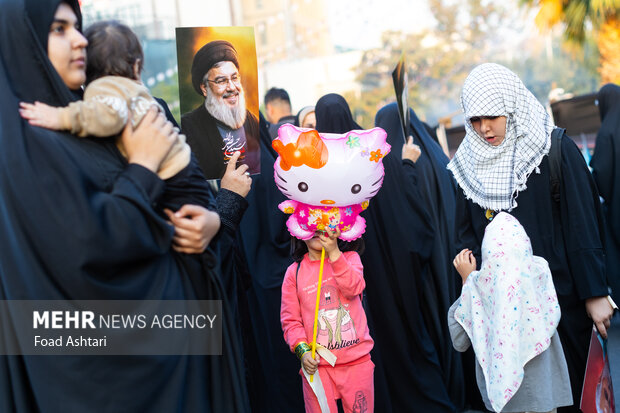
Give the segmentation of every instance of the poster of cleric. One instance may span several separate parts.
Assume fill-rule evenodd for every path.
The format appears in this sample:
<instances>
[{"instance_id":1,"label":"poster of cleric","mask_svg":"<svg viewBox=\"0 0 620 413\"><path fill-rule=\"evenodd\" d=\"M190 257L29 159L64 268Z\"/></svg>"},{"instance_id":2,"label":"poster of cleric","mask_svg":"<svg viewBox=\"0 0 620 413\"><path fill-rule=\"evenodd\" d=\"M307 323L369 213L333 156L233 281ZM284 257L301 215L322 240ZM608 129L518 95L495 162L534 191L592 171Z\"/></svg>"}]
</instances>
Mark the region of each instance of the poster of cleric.
<instances>
[{"instance_id":1,"label":"poster of cleric","mask_svg":"<svg viewBox=\"0 0 620 413\"><path fill-rule=\"evenodd\" d=\"M236 152L240 152L237 163L247 165L249 174L260 174L260 147L259 142L257 60L253 27L189 27L176 29L176 34L181 118L181 128L204 174L207 179L221 179L230 160Z\"/></svg>"}]
</instances>

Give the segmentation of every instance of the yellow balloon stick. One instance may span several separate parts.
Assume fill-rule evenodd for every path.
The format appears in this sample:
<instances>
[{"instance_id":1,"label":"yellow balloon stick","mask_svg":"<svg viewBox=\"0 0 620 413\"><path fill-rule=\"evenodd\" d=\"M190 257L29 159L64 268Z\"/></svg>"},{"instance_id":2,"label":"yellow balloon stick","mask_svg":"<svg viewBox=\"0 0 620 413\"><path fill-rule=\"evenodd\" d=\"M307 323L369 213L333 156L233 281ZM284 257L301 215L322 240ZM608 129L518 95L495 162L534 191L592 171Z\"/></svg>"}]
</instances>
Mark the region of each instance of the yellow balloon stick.
<instances>
[{"instance_id":1,"label":"yellow balloon stick","mask_svg":"<svg viewBox=\"0 0 620 413\"><path fill-rule=\"evenodd\" d=\"M318 322L318 317L322 279L325 255L325 250L326 249L322 248L321 257L320 268L319 273L317 290L315 311L313 331L313 338L312 342L311 351L312 359L315 360L316 346L316 342ZM314 375L310 376L310 381L313 382L313 376Z\"/></svg>"}]
</instances>

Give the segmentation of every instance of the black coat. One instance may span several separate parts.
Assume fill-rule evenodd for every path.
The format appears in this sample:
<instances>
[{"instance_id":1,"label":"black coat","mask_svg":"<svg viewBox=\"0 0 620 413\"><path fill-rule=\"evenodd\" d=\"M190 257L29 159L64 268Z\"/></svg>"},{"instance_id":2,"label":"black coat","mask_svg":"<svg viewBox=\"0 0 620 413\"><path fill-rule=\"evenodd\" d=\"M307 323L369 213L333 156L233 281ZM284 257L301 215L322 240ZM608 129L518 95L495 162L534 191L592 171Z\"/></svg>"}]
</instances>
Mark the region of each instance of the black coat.
<instances>
[{"instance_id":1,"label":"black coat","mask_svg":"<svg viewBox=\"0 0 620 413\"><path fill-rule=\"evenodd\" d=\"M223 176L226 166L224 162L222 149L224 145L221 135L217 126L217 121L206 109L203 103L194 110L183 115L181 120L182 132L187 136L187 141L196 157L206 179L219 179ZM248 153L260 153L259 138L259 125L257 119L251 112L247 111L246 120L243 127L246 135ZM253 174L260 171L260 164L249 164L249 172Z\"/></svg>"},{"instance_id":2,"label":"black coat","mask_svg":"<svg viewBox=\"0 0 620 413\"><path fill-rule=\"evenodd\" d=\"M593 170L593 175L601 196L604 201L602 206L606 222L605 229L607 268L608 279L613 290L612 294L616 300L620 300L620 86L609 84L600 89L598 96L599 106L602 123L596 139L595 151L590 163Z\"/></svg>"},{"instance_id":3,"label":"black coat","mask_svg":"<svg viewBox=\"0 0 620 413\"><path fill-rule=\"evenodd\" d=\"M0 300L105 300L220 299L227 314L228 304L215 261L208 255L180 255L171 250L173 230L162 217L162 207L190 202L213 208L212 200L204 193L175 192L155 174L138 165L128 165L116 147L114 139L91 139L31 126L18 115L18 101L39 101L62 107L77 98L66 87L47 58L47 41L50 25L60 0L0 0L0 195ZM190 412L248 411L247 397L237 356L239 342L228 319L224 316L222 346L225 350L224 356L0 356L0 411L41 412L76 411L117 412L121 411ZM186 184L201 188L202 175L191 165L176 177L177 190ZM79 17L78 1L67 1Z\"/></svg>"},{"instance_id":4,"label":"black coat","mask_svg":"<svg viewBox=\"0 0 620 413\"><path fill-rule=\"evenodd\" d=\"M410 109L408 132L414 139L414 143L420 147L421 154L416 163L406 160L403 166L417 188L430 219L429 224L433 228L432 249L430 259L425 265L426 276L420 278L420 310L423 317L431 340L436 350L445 387L453 404L458 408L464 407L465 386L461 359L462 355L453 348L449 333L446 314L451 305L459 295L461 281L452 264L456 249L454 239L456 183L447 169L448 158L438 144L429 135L424 125L417 117L414 111ZM389 140L392 147L390 156L396 157L400 156L404 141L397 104L393 103L384 107L377 113L375 124L388 132Z\"/></svg>"},{"instance_id":5,"label":"black coat","mask_svg":"<svg viewBox=\"0 0 620 413\"><path fill-rule=\"evenodd\" d=\"M281 289L285 271L292 262L290 254L290 243L291 237L286 226L287 215L281 212L277 205L287 199L276 186L273 177L273 167L278 155L271 146L271 140L267 127L267 123L261 113L260 117L261 175L253 176L252 188L247 197L249 205L240 226L241 239L251 277L251 286L247 292L247 300L250 308L249 317L257 356L250 359L250 378L253 411L257 413L286 412L304 412L304 407L301 380L298 374L300 367L299 361L289 348L284 339L280 319Z\"/></svg>"},{"instance_id":6,"label":"black coat","mask_svg":"<svg viewBox=\"0 0 620 413\"><path fill-rule=\"evenodd\" d=\"M422 302L426 282L430 277L430 263L436 236L426 202L422 196L418 183L416 167L401 160L402 134L399 124L394 130L381 119L387 112L377 114L377 126L385 126L388 133L387 140L392 147L391 151L383 160L385 175L382 187L363 214L367 221L365 236L366 250L362 257L367 285L368 313L372 336L376 342L373 357L377 366L375 373L377 410L389 412L412 411L452 412L456 410L451 400L446 386L438 352L431 338L424 314L429 312Z\"/></svg>"},{"instance_id":7,"label":"black coat","mask_svg":"<svg viewBox=\"0 0 620 413\"><path fill-rule=\"evenodd\" d=\"M562 183L559 205L553 201L550 186L549 158L545 156L539 166L540 174L533 172L527 180L527 188L518 194L518 206L509 212L519 220L530 238L533 254L545 258L549 264L562 313L558 331L568 366L575 407L557 409L561 411L578 411L593 321L587 315L585 309L585 298L608 295L605 271L605 260L600 230L602 219L597 189L581 153L573 141L564 134L562 141ZM480 266L480 249L487 221L484 209L466 198L460 189L457 201L457 230L457 249L471 248Z\"/></svg>"}]
</instances>

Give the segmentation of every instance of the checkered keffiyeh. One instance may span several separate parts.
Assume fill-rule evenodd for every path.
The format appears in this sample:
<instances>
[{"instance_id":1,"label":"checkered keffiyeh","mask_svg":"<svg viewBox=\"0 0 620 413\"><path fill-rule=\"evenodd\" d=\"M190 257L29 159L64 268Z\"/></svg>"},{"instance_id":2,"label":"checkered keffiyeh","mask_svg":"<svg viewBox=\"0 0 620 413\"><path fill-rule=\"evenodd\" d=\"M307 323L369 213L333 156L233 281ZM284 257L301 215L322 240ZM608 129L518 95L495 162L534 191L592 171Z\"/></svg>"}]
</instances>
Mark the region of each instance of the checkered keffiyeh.
<instances>
[{"instance_id":1,"label":"checkered keffiyeh","mask_svg":"<svg viewBox=\"0 0 620 413\"><path fill-rule=\"evenodd\" d=\"M516 198L519 192L525 190L527 179L534 169L539 174L538 167L544 156L548 154L551 144L551 135L554 125L549 115L540 103L513 72L499 64L487 63L478 66L470 73L465 82L461 96L461 103L465 117L466 136L448 166L467 198L486 209L510 211L517 206ZM470 121L473 116L507 116L507 122L505 139L499 146L493 146L476 133Z\"/></svg>"}]
</instances>

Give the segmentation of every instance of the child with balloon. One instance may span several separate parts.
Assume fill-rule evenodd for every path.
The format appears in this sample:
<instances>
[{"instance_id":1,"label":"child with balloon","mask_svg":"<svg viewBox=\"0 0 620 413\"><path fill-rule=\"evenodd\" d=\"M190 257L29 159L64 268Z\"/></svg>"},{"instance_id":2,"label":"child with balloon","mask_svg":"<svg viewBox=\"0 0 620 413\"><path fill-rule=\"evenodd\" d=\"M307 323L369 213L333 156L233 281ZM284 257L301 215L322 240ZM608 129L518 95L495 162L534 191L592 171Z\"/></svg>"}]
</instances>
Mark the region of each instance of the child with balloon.
<instances>
[{"instance_id":1,"label":"child with balloon","mask_svg":"<svg viewBox=\"0 0 620 413\"><path fill-rule=\"evenodd\" d=\"M366 131L352 131L342 135L320 134L314 130L302 129L283 124L273 145L279 156L274 167L276 184L289 199L279 206L282 211L291 214L287 226L292 236L292 254L295 262L287 269L282 286L281 320L285 341L300 360L306 412L337 412L336 400L341 399L345 411L372 412L374 407L374 365L369 355L374 343L370 335L362 300L365 282L359 253L363 252L362 234L365 228L365 220L357 214L368 206L368 202L380 188L384 173L381 158L389 152L385 131L379 128Z\"/></svg>"}]
</instances>

